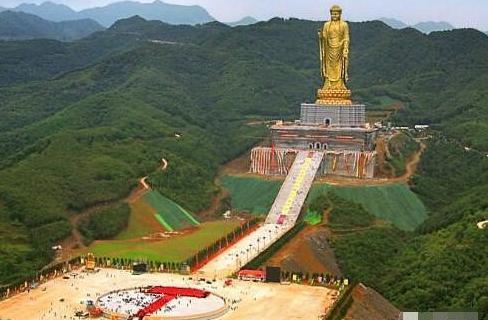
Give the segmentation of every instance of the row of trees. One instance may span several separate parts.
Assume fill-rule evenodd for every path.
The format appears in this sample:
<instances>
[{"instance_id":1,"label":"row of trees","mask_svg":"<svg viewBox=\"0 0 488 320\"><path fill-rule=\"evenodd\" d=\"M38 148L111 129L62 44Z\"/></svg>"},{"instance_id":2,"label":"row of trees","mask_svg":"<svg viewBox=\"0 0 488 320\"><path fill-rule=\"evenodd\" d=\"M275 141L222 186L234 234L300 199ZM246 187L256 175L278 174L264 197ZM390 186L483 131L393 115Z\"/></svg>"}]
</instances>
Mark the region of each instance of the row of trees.
<instances>
[{"instance_id":1,"label":"row of trees","mask_svg":"<svg viewBox=\"0 0 488 320\"><path fill-rule=\"evenodd\" d=\"M149 271L174 272L186 272L191 270L197 268L223 249L234 243L241 238L258 223L259 219L254 218L239 226L231 232L213 243L207 247L202 249L196 254L184 261L156 261L143 258L139 259L123 258L96 257L96 265L100 267L110 267L126 269L132 269L134 263L146 263L148 267Z\"/></svg>"},{"instance_id":2,"label":"row of trees","mask_svg":"<svg viewBox=\"0 0 488 320\"><path fill-rule=\"evenodd\" d=\"M222 249L226 248L240 239L248 233L259 221L258 217L253 219L249 220L244 224L234 229L234 230L207 247L201 250L193 256L187 259L186 264L192 269L198 269L202 265L207 262L216 254L222 251Z\"/></svg>"},{"instance_id":3,"label":"row of trees","mask_svg":"<svg viewBox=\"0 0 488 320\"><path fill-rule=\"evenodd\" d=\"M153 272L179 272L185 270L187 265L185 262L165 261L157 261L145 259L144 258L138 259L110 257L95 257L95 263L97 267L107 268L107 267L124 269L128 270L132 270L134 264L143 263L147 264L148 271Z\"/></svg>"},{"instance_id":4,"label":"row of trees","mask_svg":"<svg viewBox=\"0 0 488 320\"><path fill-rule=\"evenodd\" d=\"M247 263L243 268L248 269L257 269L262 266L281 248L290 240L303 229L305 225L305 221L300 221L279 239L270 246L260 254L252 260Z\"/></svg>"}]
</instances>

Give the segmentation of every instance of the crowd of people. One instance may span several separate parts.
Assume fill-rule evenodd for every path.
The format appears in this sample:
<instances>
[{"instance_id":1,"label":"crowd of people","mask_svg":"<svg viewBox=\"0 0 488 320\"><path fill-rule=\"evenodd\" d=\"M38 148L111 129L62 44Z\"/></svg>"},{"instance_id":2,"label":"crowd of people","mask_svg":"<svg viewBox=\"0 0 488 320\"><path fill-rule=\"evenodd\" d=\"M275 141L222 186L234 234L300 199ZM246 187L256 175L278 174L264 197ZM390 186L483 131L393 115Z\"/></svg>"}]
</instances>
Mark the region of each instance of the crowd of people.
<instances>
[{"instance_id":1,"label":"crowd of people","mask_svg":"<svg viewBox=\"0 0 488 320\"><path fill-rule=\"evenodd\" d=\"M121 314L135 314L141 309L152 303L160 298L159 295L147 293L139 289L132 290L120 290L112 292L103 296L98 299L97 305L103 309L114 313Z\"/></svg>"},{"instance_id":2,"label":"crowd of people","mask_svg":"<svg viewBox=\"0 0 488 320\"><path fill-rule=\"evenodd\" d=\"M96 273L87 273L80 271L72 271L54 279L28 292L22 293L18 299L28 306L27 310L37 309L35 319L45 320L58 319L74 320L78 318L77 313L81 312L85 313L90 305L101 308L103 311L110 310L114 313L130 316L135 314L142 308L161 298L159 293L148 293L148 286L160 284L173 287L192 288L208 291L212 293L208 298L203 299L188 297L177 297L166 304L154 314L164 316L200 314L214 310L222 310L242 312L240 302L259 299L256 293L258 284L228 281L221 279L211 280L207 277L204 281L198 275L188 276L180 276L168 274L150 274L134 276L128 271L109 269L102 269ZM325 277L315 277L316 284L336 281L339 287L344 284L344 280ZM11 311L0 310L0 318L13 317ZM263 288L257 292L273 291L278 288ZM105 294L109 289L116 290L128 287L133 289L115 291ZM33 319L30 315L24 319Z\"/></svg>"},{"instance_id":3,"label":"crowd of people","mask_svg":"<svg viewBox=\"0 0 488 320\"><path fill-rule=\"evenodd\" d=\"M126 316L132 316L136 318L141 314L181 316L211 312L225 308L226 304L223 298L208 292L203 296L198 296L175 295L163 293L155 293L156 289L165 287L138 287L140 288L126 289L113 291L100 297L97 302L97 306L103 309L106 314L116 314ZM204 291L191 289L202 285L200 281L196 281L184 280L184 285L177 284L182 287L166 287L184 292L193 290L196 291Z\"/></svg>"}]
</instances>

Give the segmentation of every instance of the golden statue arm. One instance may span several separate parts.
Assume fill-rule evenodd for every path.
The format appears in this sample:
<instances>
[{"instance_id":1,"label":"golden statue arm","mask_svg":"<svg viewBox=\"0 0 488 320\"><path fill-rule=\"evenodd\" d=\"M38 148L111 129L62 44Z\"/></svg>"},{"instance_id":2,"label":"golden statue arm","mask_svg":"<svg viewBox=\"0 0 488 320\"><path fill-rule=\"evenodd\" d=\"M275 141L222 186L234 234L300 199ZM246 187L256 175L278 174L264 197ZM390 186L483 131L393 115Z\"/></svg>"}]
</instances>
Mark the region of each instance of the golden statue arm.
<instances>
[{"instance_id":1,"label":"golden statue arm","mask_svg":"<svg viewBox=\"0 0 488 320\"><path fill-rule=\"evenodd\" d=\"M349 58L349 43L350 45L349 29L348 25L346 22L344 29L344 40L343 47L344 45L343 60L343 77L345 84L348 80L348 76Z\"/></svg>"},{"instance_id":2,"label":"golden statue arm","mask_svg":"<svg viewBox=\"0 0 488 320\"><path fill-rule=\"evenodd\" d=\"M320 67L322 80L325 81L326 76L325 72L325 68L324 63L325 65L324 54L324 46L322 37L323 31L322 27L318 32L319 51L320 61Z\"/></svg>"}]
</instances>

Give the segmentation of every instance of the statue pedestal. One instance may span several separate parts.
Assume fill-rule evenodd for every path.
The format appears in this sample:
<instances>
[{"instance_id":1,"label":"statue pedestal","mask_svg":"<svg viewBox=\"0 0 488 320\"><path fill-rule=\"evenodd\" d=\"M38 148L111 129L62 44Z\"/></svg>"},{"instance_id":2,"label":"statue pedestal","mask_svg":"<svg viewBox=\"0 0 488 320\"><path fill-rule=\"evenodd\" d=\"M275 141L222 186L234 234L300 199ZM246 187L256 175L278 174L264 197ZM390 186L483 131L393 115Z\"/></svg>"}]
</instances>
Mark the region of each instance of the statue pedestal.
<instances>
[{"instance_id":1,"label":"statue pedestal","mask_svg":"<svg viewBox=\"0 0 488 320\"><path fill-rule=\"evenodd\" d=\"M273 145L278 148L291 149L316 149L334 151L374 151L377 130L366 125L365 120L365 105L361 104L335 105L320 105L312 103L302 103L301 109L300 121L284 123L278 123L271 127L271 135Z\"/></svg>"},{"instance_id":2,"label":"statue pedestal","mask_svg":"<svg viewBox=\"0 0 488 320\"><path fill-rule=\"evenodd\" d=\"M317 98L316 105L352 105L351 96L351 90L347 89L323 89L318 90L317 94Z\"/></svg>"},{"instance_id":3,"label":"statue pedestal","mask_svg":"<svg viewBox=\"0 0 488 320\"><path fill-rule=\"evenodd\" d=\"M352 104L349 100L349 103L342 104L337 101L333 104L309 104L305 103L301 105L301 110L300 123L308 125L316 125L340 128L342 127L351 128L358 128L365 127L366 121L365 105L361 104Z\"/></svg>"}]
</instances>

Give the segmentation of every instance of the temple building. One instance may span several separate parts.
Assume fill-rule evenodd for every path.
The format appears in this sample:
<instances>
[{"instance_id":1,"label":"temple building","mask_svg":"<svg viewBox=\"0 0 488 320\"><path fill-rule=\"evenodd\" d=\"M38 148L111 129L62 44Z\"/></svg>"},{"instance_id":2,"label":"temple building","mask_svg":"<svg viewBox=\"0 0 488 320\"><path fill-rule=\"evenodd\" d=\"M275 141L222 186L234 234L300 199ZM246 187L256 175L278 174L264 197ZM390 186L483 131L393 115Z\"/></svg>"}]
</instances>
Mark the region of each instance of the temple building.
<instances>
[{"instance_id":1,"label":"temple building","mask_svg":"<svg viewBox=\"0 0 488 320\"><path fill-rule=\"evenodd\" d=\"M296 155L300 151L307 150L324 153L323 159L317 174L322 175L342 176L360 178L373 178L374 174L376 158L376 144L377 130L366 123L366 117L365 104L355 103L351 100L351 91L345 87L348 79L349 49L349 31L347 23L341 19L342 9L335 5L331 9L331 20L325 23L318 33L323 87L318 90L315 103L302 103L300 109L300 119L293 122L286 122L278 121L270 128L271 142L271 147L256 147L251 152L251 161L250 172L267 175L287 175Z\"/></svg>"}]
</instances>

